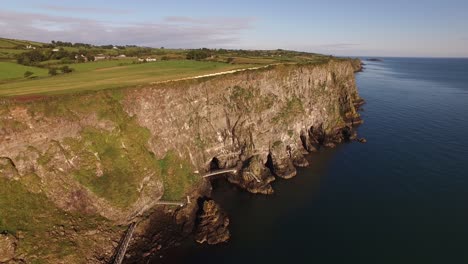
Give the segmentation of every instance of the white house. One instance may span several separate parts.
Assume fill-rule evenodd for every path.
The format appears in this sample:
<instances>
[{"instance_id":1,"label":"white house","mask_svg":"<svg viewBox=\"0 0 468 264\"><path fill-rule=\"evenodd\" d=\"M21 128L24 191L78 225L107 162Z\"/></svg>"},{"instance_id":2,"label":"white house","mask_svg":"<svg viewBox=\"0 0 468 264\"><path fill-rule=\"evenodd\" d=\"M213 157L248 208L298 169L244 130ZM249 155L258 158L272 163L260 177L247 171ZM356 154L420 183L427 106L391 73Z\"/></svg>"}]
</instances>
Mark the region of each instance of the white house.
<instances>
[{"instance_id":1,"label":"white house","mask_svg":"<svg viewBox=\"0 0 468 264\"><path fill-rule=\"evenodd\" d=\"M107 56L103 54L98 54L94 57L94 61L96 61L108 59L108 56Z\"/></svg>"},{"instance_id":2,"label":"white house","mask_svg":"<svg viewBox=\"0 0 468 264\"><path fill-rule=\"evenodd\" d=\"M88 61L87 57L82 54L78 55L75 55L75 59L78 60L79 58L83 58L81 59L86 62Z\"/></svg>"},{"instance_id":3,"label":"white house","mask_svg":"<svg viewBox=\"0 0 468 264\"><path fill-rule=\"evenodd\" d=\"M139 58L138 61L141 62L155 62L158 60L155 58L148 57L146 58Z\"/></svg>"},{"instance_id":4,"label":"white house","mask_svg":"<svg viewBox=\"0 0 468 264\"><path fill-rule=\"evenodd\" d=\"M58 52L59 50L59 48L56 48L52 49L52 52Z\"/></svg>"}]
</instances>

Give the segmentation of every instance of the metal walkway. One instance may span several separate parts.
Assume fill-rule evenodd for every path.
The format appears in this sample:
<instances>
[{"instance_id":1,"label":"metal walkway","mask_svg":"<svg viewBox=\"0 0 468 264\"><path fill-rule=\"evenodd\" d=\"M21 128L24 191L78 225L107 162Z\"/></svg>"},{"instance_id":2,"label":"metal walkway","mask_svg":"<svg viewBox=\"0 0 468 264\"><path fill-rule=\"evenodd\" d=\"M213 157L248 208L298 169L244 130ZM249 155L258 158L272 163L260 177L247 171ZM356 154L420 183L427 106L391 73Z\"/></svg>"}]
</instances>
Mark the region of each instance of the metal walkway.
<instances>
[{"instance_id":1,"label":"metal walkway","mask_svg":"<svg viewBox=\"0 0 468 264\"><path fill-rule=\"evenodd\" d=\"M183 207L185 204L184 202L180 202L164 201L159 201L155 203L158 205L170 205Z\"/></svg>"},{"instance_id":2,"label":"metal walkway","mask_svg":"<svg viewBox=\"0 0 468 264\"><path fill-rule=\"evenodd\" d=\"M236 169L225 169L221 170L213 171L202 176L203 178L207 178L218 175L222 174L231 173L237 173L238 170Z\"/></svg>"},{"instance_id":3,"label":"metal walkway","mask_svg":"<svg viewBox=\"0 0 468 264\"><path fill-rule=\"evenodd\" d=\"M124 258L129 244L134 232L135 228L137 224L136 222L133 222L128 228L123 239L122 240L118 248L117 249L114 259L113 264L121 264Z\"/></svg>"}]
</instances>

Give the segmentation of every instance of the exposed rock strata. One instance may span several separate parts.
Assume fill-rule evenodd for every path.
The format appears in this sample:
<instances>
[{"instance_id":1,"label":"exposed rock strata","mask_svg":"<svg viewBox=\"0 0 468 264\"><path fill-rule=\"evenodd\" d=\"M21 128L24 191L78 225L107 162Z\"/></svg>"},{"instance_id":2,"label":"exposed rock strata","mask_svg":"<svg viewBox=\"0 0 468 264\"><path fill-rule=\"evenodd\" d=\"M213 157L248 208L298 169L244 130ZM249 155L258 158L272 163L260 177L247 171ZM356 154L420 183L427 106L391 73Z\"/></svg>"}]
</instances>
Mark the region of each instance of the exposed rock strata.
<instances>
[{"instance_id":1,"label":"exposed rock strata","mask_svg":"<svg viewBox=\"0 0 468 264\"><path fill-rule=\"evenodd\" d=\"M16 247L17 240L13 236L0 234L0 263L6 263L14 259L15 255Z\"/></svg>"},{"instance_id":2,"label":"exposed rock strata","mask_svg":"<svg viewBox=\"0 0 468 264\"><path fill-rule=\"evenodd\" d=\"M248 191L252 193L267 194L272 194L274 191L270 184L275 178L270 171L265 165L267 162L267 155L256 155L245 161L243 166L237 174L230 174L228 177L228 181L239 186Z\"/></svg>"}]
</instances>

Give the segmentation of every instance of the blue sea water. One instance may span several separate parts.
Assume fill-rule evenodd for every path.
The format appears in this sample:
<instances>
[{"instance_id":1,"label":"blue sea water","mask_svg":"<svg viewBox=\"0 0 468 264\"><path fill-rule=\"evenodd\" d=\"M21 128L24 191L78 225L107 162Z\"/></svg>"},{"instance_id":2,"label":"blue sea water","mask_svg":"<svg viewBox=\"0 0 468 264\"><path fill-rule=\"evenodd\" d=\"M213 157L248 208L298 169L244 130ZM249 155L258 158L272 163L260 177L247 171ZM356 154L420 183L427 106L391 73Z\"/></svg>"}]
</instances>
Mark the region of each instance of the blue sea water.
<instances>
[{"instance_id":1,"label":"blue sea water","mask_svg":"<svg viewBox=\"0 0 468 264\"><path fill-rule=\"evenodd\" d=\"M232 239L229 243L217 246L202 246L191 243L182 246L172 254L154 259L154 263L376 263L468 263L468 59L440 59L384 58L382 62L365 61L365 71L356 75L360 94L367 102L362 113L365 123L358 128L359 135L367 138L368 144L349 143L332 150L325 150L311 156L312 167L299 170L298 176L291 180L279 180L274 185L277 194L271 196L256 196L241 192L222 182L218 183L214 197L230 215Z\"/></svg>"}]
</instances>

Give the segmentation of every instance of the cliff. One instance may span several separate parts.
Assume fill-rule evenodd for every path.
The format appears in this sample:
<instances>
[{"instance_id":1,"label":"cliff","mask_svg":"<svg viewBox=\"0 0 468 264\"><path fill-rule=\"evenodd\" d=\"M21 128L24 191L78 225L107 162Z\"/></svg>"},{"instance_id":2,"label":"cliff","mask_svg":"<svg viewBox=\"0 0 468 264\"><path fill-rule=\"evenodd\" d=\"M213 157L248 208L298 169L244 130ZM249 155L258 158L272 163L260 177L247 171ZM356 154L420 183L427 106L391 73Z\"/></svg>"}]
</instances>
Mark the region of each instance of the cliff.
<instances>
[{"instance_id":1,"label":"cliff","mask_svg":"<svg viewBox=\"0 0 468 264\"><path fill-rule=\"evenodd\" d=\"M277 177L291 178L296 174L295 167L308 165L303 155L324 146L328 147L353 137L351 126L361 122L355 108L361 102L354 82L354 72L360 68L355 62L344 60L332 60L328 63L316 65L277 65L260 70L240 72L230 75L160 84L129 89L47 97L4 99L0 106L0 180L3 188L0 192L0 231L15 239L16 259L53 261L58 259L69 262L96 263L108 260L123 231L120 226L133 221L145 219L158 207L158 201L183 201L188 194L195 200L208 185L201 175L209 170L227 168L238 168L238 173L229 175L228 180L251 192L268 194L274 191L269 183ZM196 202L184 209L189 216L196 211ZM38 241L48 241L47 247L42 248ZM189 230L193 228L190 224L184 228Z\"/></svg>"}]
</instances>

